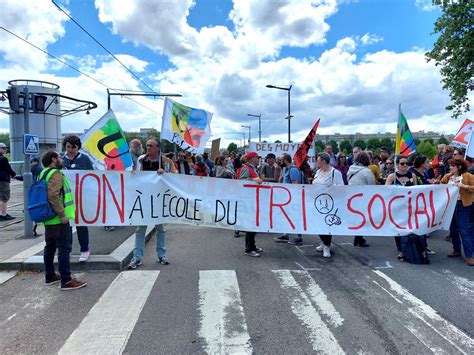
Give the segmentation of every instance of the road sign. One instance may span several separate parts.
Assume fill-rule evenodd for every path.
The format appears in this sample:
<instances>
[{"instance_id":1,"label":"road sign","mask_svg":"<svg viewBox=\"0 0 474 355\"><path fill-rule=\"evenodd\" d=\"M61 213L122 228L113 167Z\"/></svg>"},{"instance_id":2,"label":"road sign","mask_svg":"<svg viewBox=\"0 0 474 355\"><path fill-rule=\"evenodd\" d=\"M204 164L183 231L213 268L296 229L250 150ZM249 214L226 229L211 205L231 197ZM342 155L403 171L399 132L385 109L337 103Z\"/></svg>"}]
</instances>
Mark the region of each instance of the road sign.
<instances>
[{"instance_id":1,"label":"road sign","mask_svg":"<svg viewBox=\"0 0 474 355\"><path fill-rule=\"evenodd\" d=\"M39 153L39 136L37 135L25 134L24 137L23 146L23 150L24 154L33 155L35 155Z\"/></svg>"}]
</instances>

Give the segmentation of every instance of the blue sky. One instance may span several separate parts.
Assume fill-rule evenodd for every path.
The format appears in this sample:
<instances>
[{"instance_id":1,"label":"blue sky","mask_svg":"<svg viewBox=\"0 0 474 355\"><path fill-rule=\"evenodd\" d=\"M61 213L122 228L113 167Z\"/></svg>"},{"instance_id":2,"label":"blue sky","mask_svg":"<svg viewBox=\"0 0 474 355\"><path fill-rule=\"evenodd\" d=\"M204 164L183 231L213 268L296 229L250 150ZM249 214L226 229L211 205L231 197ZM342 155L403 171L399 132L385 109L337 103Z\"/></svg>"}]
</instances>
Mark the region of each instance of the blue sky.
<instances>
[{"instance_id":1,"label":"blue sky","mask_svg":"<svg viewBox=\"0 0 474 355\"><path fill-rule=\"evenodd\" d=\"M153 0L92 0L76 1L60 1L61 6L113 53L157 91L182 93L182 103L214 112L213 136L222 136L224 140L231 140L239 134L241 124L250 124L256 133L257 126L246 113L261 113L264 118L264 134L268 140L284 139L286 135L286 98L277 90L266 89L265 84L292 85L293 133L299 137L311 127L315 117L322 117L320 133L378 132L394 131L395 113L400 102L413 130L439 130L453 133L459 124L449 120L450 114L444 109L450 99L441 86L439 69L424 60L424 51L431 49L436 37L432 35L433 25L441 11L426 0L323 0L316 2L297 0L240 0L228 1L206 0L183 0L168 2ZM82 70L110 87L147 90L48 0L35 1L33 5L7 0L1 4L3 14L1 25ZM105 89L91 80L66 67L47 59L38 51L19 44L17 40L1 31L0 71L3 88L8 80L25 77L52 81L60 85L64 94L98 102L99 107L92 115L64 122L63 130L83 131L104 113L106 108ZM162 100L137 99L143 106L116 98L113 107L125 130L137 130L144 127L160 128ZM8 130L8 120L0 115L0 130ZM16 16L24 17L27 21L13 21Z\"/></svg>"}]
</instances>

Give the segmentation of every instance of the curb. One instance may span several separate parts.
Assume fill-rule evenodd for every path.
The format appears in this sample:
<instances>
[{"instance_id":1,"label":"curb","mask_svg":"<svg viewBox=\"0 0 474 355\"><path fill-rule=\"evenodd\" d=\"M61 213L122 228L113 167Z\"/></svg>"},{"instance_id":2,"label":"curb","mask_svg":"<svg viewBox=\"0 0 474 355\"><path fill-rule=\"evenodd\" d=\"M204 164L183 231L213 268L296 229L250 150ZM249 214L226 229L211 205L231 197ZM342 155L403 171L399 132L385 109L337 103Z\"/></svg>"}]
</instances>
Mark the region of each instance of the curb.
<instances>
[{"instance_id":1,"label":"curb","mask_svg":"<svg viewBox=\"0 0 474 355\"><path fill-rule=\"evenodd\" d=\"M77 256L70 258L70 267L71 271L121 271L125 269L133 256L133 252L135 239L135 233L133 233L120 245L108 255L91 255L90 259L86 262L80 263ZM25 255L25 250L15 256L0 262L0 270L5 271L44 271L43 257L40 255L35 255L38 251L31 252L30 255ZM148 226L146 231L145 244L149 241L154 230L154 226ZM56 268L57 266L57 255L54 262Z\"/></svg>"}]
</instances>

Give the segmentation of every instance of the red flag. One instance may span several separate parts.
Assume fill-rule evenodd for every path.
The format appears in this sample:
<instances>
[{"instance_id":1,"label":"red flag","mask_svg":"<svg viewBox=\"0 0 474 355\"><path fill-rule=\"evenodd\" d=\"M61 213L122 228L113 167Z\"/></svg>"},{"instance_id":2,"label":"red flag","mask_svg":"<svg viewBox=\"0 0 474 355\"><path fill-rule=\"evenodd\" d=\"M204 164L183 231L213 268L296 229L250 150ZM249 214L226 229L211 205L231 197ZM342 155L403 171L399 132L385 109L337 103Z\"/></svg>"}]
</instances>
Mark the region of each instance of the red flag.
<instances>
[{"instance_id":1,"label":"red flag","mask_svg":"<svg viewBox=\"0 0 474 355\"><path fill-rule=\"evenodd\" d=\"M319 118L313 127L310 131L305 139L300 145L293 158L296 166L300 167L304 161L316 135L316 132L320 122Z\"/></svg>"}]
</instances>

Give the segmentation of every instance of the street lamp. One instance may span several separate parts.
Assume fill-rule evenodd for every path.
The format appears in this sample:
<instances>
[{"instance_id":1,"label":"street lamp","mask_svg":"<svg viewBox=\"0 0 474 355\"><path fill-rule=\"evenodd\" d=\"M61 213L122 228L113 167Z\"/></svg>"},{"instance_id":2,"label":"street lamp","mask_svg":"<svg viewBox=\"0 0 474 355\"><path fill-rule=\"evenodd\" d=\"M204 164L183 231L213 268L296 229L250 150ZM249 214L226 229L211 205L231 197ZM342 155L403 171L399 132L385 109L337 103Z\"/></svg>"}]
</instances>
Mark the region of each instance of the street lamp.
<instances>
[{"instance_id":1,"label":"street lamp","mask_svg":"<svg viewBox=\"0 0 474 355\"><path fill-rule=\"evenodd\" d=\"M243 135L244 138L243 139L242 149L243 147L244 149L246 137L246 133L244 132L238 132L238 134Z\"/></svg>"},{"instance_id":2,"label":"street lamp","mask_svg":"<svg viewBox=\"0 0 474 355\"><path fill-rule=\"evenodd\" d=\"M251 134L251 126L243 125L240 126L243 128L248 128L249 132L248 139L248 145L250 148Z\"/></svg>"},{"instance_id":3,"label":"street lamp","mask_svg":"<svg viewBox=\"0 0 474 355\"><path fill-rule=\"evenodd\" d=\"M247 116L253 117L257 117L259 120L259 143L261 143L261 118L262 114L257 115L253 114L247 114Z\"/></svg>"},{"instance_id":4,"label":"street lamp","mask_svg":"<svg viewBox=\"0 0 474 355\"><path fill-rule=\"evenodd\" d=\"M270 88L284 90L288 92L288 116L287 114L288 122L288 143L292 142L291 141L291 124L290 122L292 117L290 109L290 95L292 87L292 85L290 85L287 89L286 87L282 87L271 85L266 85L267 88Z\"/></svg>"}]
</instances>

